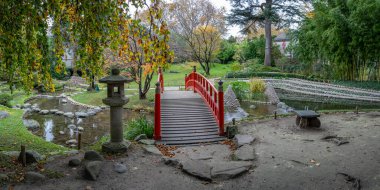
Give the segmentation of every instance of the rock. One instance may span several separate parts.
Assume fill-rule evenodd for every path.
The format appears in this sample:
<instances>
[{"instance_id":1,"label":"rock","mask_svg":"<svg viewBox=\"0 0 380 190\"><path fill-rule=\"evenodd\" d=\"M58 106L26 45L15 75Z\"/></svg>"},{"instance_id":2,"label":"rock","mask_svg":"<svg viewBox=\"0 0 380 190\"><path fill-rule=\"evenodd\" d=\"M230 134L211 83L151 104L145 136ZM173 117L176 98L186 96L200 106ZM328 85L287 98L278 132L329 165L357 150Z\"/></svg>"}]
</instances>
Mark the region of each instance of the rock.
<instances>
[{"instance_id":1,"label":"rock","mask_svg":"<svg viewBox=\"0 0 380 190\"><path fill-rule=\"evenodd\" d=\"M77 150L68 150L70 151L65 151L65 154L68 155L74 155L79 153L79 151Z\"/></svg>"},{"instance_id":2,"label":"rock","mask_svg":"<svg viewBox=\"0 0 380 190\"><path fill-rule=\"evenodd\" d=\"M67 99L61 99L61 103L67 103L68 102Z\"/></svg>"},{"instance_id":3,"label":"rock","mask_svg":"<svg viewBox=\"0 0 380 190\"><path fill-rule=\"evenodd\" d=\"M143 147L146 152L149 153L158 155L162 155L162 154L159 150L158 148L153 145L146 145Z\"/></svg>"},{"instance_id":4,"label":"rock","mask_svg":"<svg viewBox=\"0 0 380 190\"><path fill-rule=\"evenodd\" d=\"M234 140L236 143L238 147L240 147L244 145L244 144L248 144L252 143L255 139L255 138L249 135L245 135L237 134L236 136L235 134Z\"/></svg>"},{"instance_id":5,"label":"rock","mask_svg":"<svg viewBox=\"0 0 380 190\"><path fill-rule=\"evenodd\" d=\"M280 115L282 114L286 114L289 112L287 110L282 108L279 108L275 110L276 114Z\"/></svg>"},{"instance_id":6,"label":"rock","mask_svg":"<svg viewBox=\"0 0 380 190\"><path fill-rule=\"evenodd\" d=\"M100 106L101 109L106 109L108 107L106 106Z\"/></svg>"},{"instance_id":7,"label":"rock","mask_svg":"<svg viewBox=\"0 0 380 190\"><path fill-rule=\"evenodd\" d=\"M254 148L252 146L248 145L243 145L243 146L237 149L234 154L234 158L237 160L248 161L253 160L255 159L255 155Z\"/></svg>"},{"instance_id":8,"label":"rock","mask_svg":"<svg viewBox=\"0 0 380 190\"><path fill-rule=\"evenodd\" d=\"M88 116L93 116L97 114L97 112L93 110L89 110L87 113Z\"/></svg>"},{"instance_id":9,"label":"rock","mask_svg":"<svg viewBox=\"0 0 380 190\"><path fill-rule=\"evenodd\" d=\"M86 151L84 157L85 160L94 161L102 161L104 160L103 156L98 153L98 152L90 150L91 151Z\"/></svg>"},{"instance_id":10,"label":"rock","mask_svg":"<svg viewBox=\"0 0 380 190\"><path fill-rule=\"evenodd\" d=\"M154 145L155 144L155 140L147 139L142 139L138 141L139 143L147 145Z\"/></svg>"},{"instance_id":11,"label":"rock","mask_svg":"<svg viewBox=\"0 0 380 190\"><path fill-rule=\"evenodd\" d=\"M137 136L137 138L136 136L134 140L137 141L144 139L147 139L147 135L145 134L141 134Z\"/></svg>"},{"instance_id":12,"label":"rock","mask_svg":"<svg viewBox=\"0 0 380 190\"><path fill-rule=\"evenodd\" d=\"M69 139L71 140L67 140L65 143L68 145L72 145L75 144L73 145L77 144L77 140L75 139Z\"/></svg>"},{"instance_id":13,"label":"rock","mask_svg":"<svg viewBox=\"0 0 380 190\"><path fill-rule=\"evenodd\" d=\"M254 105L250 105L249 108L252 109L256 109L256 106Z\"/></svg>"},{"instance_id":14,"label":"rock","mask_svg":"<svg viewBox=\"0 0 380 190\"><path fill-rule=\"evenodd\" d=\"M49 110L41 110L39 113L43 115L49 114Z\"/></svg>"},{"instance_id":15,"label":"rock","mask_svg":"<svg viewBox=\"0 0 380 190\"><path fill-rule=\"evenodd\" d=\"M84 128L82 127L77 127L77 130L80 131L84 131Z\"/></svg>"},{"instance_id":16,"label":"rock","mask_svg":"<svg viewBox=\"0 0 380 190\"><path fill-rule=\"evenodd\" d=\"M200 154L197 153L195 154L192 153L189 155L190 159L195 160L207 160L212 159L212 156L209 154L202 153Z\"/></svg>"},{"instance_id":17,"label":"rock","mask_svg":"<svg viewBox=\"0 0 380 190\"><path fill-rule=\"evenodd\" d=\"M79 160L80 159L74 158L70 160L69 161L68 165L71 167L76 167L80 165L81 163L81 161Z\"/></svg>"},{"instance_id":18,"label":"rock","mask_svg":"<svg viewBox=\"0 0 380 190\"><path fill-rule=\"evenodd\" d=\"M182 171L183 171L200 179L211 181L211 167L201 161L191 160L189 160L182 163Z\"/></svg>"},{"instance_id":19,"label":"rock","mask_svg":"<svg viewBox=\"0 0 380 190\"><path fill-rule=\"evenodd\" d=\"M211 177L214 179L230 179L236 177L241 174L248 171L252 166L252 164L251 162L247 162L239 161L240 162L235 161L227 162L223 161L221 162L216 162L211 164L212 169L211 172Z\"/></svg>"},{"instance_id":20,"label":"rock","mask_svg":"<svg viewBox=\"0 0 380 190\"><path fill-rule=\"evenodd\" d=\"M102 110L102 108L100 107L96 107L92 109L97 112L103 111Z\"/></svg>"},{"instance_id":21,"label":"rock","mask_svg":"<svg viewBox=\"0 0 380 190\"><path fill-rule=\"evenodd\" d=\"M70 124L66 127L70 129L76 129L77 128L76 125L72 124Z\"/></svg>"},{"instance_id":22,"label":"rock","mask_svg":"<svg viewBox=\"0 0 380 190\"><path fill-rule=\"evenodd\" d=\"M9 156L12 157L18 157L20 153L20 151L0 151L0 154L3 155Z\"/></svg>"},{"instance_id":23,"label":"rock","mask_svg":"<svg viewBox=\"0 0 380 190\"><path fill-rule=\"evenodd\" d=\"M272 87L274 86L272 86L267 83L266 86L265 92L264 93L268 99L269 102L274 105L278 104L280 101L274 88Z\"/></svg>"},{"instance_id":24,"label":"rock","mask_svg":"<svg viewBox=\"0 0 380 190\"><path fill-rule=\"evenodd\" d=\"M42 110L37 107L36 108L32 108L32 111L36 112L40 112Z\"/></svg>"},{"instance_id":25,"label":"rock","mask_svg":"<svg viewBox=\"0 0 380 190\"><path fill-rule=\"evenodd\" d=\"M29 129L36 129L40 127L40 125L36 120L28 119L27 120L23 120L23 124Z\"/></svg>"},{"instance_id":26,"label":"rock","mask_svg":"<svg viewBox=\"0 0 380 190\"><path fill-rule=\"evenodd\" d=\"M58 111L54 113L57 115L63 115L65 113L61 111Z\"/></svg>"},{"instance_id":27,"label":"rock","mask_svg":"<svg viewBox=\"0 0 380 190\"><path fill-rule=\"evenodd\" d=\"M283 102L279 102L278 104L277 102L277 108L285 108L286 106L287 105Z\"/></svg>"},{"instance_id":28,"label":"rock","mask_svg":"<svg viewBox=\"0 0 380 190\"><path fill-rule=\"evenodd\" d=\"M163 157L162 160L166 165L175 166L175 167L179 165L180 164L178 159L177 158Z\"/></svg>"},{"instance_id":29,"label":"rock","mask_svg":"<svg viewBox=\"0 0 380 190\"><path fill-rule=\"evenodd\" d=\"M32 150L28 150L25 152L26 156L26 162L27 164L34 163L41 161L44 158L37 152ZM21 151L18 158L18 161L22 162L22 158Z\"/></svg>"},{"instance_id":30,"label":"rock","mask_svg":"<svg viewBox=\"0 0 380 190\"><path fill-rule=\"evenodd\" d=\"M75 112L75 116L79 118L84 118L88 117L88 114L84 112Z\"/></svg>"},{"instance_id":31,"label":"rock","mask_svg":"<svg viewBox=\"0 0 380 190\"><path fill-rule=\"evenodd\" d=\"M22 106L20 104L16 104L16 108L20 108Z\"/></svg>"},{"instance_id":32,"label":"rock","mask_svg":"<svg viewBox=\"0 0 380 190\"><path fill-rule=\"evenodd\" d=\"M10 114L4 111L0 111L0 119L2 119L6 118L10 116Z\"/></svg>"},{"instance_id":33,"label":"rock","mask_svg":"<svg viewBox=\"0 0 380 190\"><path fill-rule=\"evenodd\" d=\"M66 133L63 131L59 131L60 136L61 135L64 135Z\"/></svg>"},{"instance_id":34,"label":"rock","mask_svg":"<svg viewBox=\"0 0 380 190\"><path fill-rule=\"evenodd\" d=\"M23 106L24 110L26 108L30 108L31 106L31 104L29 103L25 103Z\"/></svg>"},{"instance_id":35,"label":"rock","mask_svg":"<svg viewBox=\"0 0 380 190\"><path fill-rule=\"evenodd\" d=\"M25 182L30 183L34 183L43 181L47 178L45 176L39 173L35 172L26 172L25 177Z\"/></svg>"},{"instance_id":36,"label":"rock","mask_svg":"<svg viewBox=\"0 0 380 190\"><path fill-rule=\"evenodd\" d=\"M53 114L54 114L60 110L55 109L51 109L49 112Z\"/></svg>"},{"instance_id":37,"label":"rock","mask_svg":"<svg viewBox=\"0 0 380 190\"><path fill-rule=\"evenodd\" d=\"M123 164L117 163L114 165L114 171L118 173L125 173L127 171L127 167Z\"/></svg>"},{"instance_id":38,"label":"rock","mask_svg":"<svg viewBox=\"0 0 380 190\"><path fill-rule=\"evenodd\" d=\"M228 112L235 112L240 106L240 104L233 90L231 85L229 85L227 89L224 93L224 100L225 108L226 108Z\"/></svg>"},{"instance_id":39,"label":"rock","mask_svg":"<svg viewBox=\"0 0 380 190\"><path fill-rule=\"evenodd\" d=\"M71 112L67 112L63 114L65 117L73 118L74 116L75 115Z\"/></svg>"},{"instance_id":40,"label":"rock","mask_svg":"<svg viewBox=\"0 0 380 190\"><path fill-rule=\"evenodd\" d=\"M101 170L102 164L102 162L100 161L91 161L85 164L85 172L84 176L86 179L95 180L93 181L97 180L98 177Z\"/></svg>"}]
</instances>

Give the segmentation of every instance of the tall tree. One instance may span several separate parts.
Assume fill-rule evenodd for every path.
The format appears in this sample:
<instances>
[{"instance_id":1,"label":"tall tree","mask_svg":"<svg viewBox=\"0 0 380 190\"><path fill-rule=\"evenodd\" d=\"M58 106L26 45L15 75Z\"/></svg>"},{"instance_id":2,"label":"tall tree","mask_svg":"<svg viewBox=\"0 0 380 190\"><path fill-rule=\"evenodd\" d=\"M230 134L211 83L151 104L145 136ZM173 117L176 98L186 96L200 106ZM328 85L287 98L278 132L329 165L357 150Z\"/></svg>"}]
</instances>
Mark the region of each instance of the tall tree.
<instances>
[{"instance_id":1,"label":"tall tree","mask_svg":"<svg viewBox=\"0 0 380 190\"><path fill-rule=\"evenodd\" d=\"M224 17L223 15L224 9L218 9L211 4L208 0L176 0L169 6L169 23L170 29L180 37L186 41L187 45L191 52L193 59L197 61L208 76L210 74L211 62L215 55L220 43L221 35L225 32Z\"/></svg>"},{"instance_id":2,"label":"tall tree","mask_svg":"<svg viewBox=\"0 0 380 190\"><path fill-rule=\"evenodd\" d=\"M304 6L303 2L308 0L301 1L299 0L265 0L265 3L258 0L230 0L233 8L227 18L229 23L232 24L240 25L244 27L242 31L243 33L247 33L252 30L255 30L260 27L264 27L266 40L265 45L265 57L264 64L271 67L272 33L272 25L281 28L287 26L288 28L290 24L296 22L300 22L300 21L304 14L302 10Z\"/></svg>"}]
</instances>

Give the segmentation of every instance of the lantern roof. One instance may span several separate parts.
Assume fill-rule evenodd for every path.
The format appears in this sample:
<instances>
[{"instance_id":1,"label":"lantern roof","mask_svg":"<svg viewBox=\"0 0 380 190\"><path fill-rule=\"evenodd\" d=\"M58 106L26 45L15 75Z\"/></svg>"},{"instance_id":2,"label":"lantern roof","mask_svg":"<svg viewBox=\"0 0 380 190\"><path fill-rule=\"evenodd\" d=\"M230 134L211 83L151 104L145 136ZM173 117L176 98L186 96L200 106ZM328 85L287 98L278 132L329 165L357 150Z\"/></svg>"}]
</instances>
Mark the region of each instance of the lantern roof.
<instances>
[{"instance_id":1,"label":"lantern roof","mask_svg":"<svg viewBox=\"0 0 380 190\"><path fill-rule=\"evenodd\" d=\"M120 74L120 70L118 69L112 69L111 74L111 75L105 77L99 80L100 83L122 83L120 82L125 83L132 82L133 80L134 79L127 78L123 76L119 75Z\"/></svg>"}]
</instances>

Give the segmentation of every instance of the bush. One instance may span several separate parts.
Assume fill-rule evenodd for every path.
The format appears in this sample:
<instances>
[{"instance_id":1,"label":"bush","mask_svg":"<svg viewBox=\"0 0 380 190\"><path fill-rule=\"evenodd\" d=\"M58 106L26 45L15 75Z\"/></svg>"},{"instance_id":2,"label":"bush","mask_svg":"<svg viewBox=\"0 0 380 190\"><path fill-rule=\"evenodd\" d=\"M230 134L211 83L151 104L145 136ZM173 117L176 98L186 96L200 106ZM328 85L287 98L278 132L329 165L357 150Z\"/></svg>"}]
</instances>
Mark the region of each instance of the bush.
<instances>
[{"instance_id":1,"label":"bush","mask_svg":"<svg viewBox=\"0 0 380 190\"><path fill-rule=\"evenodd\" d=\"M3 106L11 107L10 101L13 99L11 95L7 94L0 94L0 105L5 105Z\"/></svg>"},{"instance_id":2,"label":"bush","mask_svg":"<svg viewBox=\"0 0 380 190\"><path fill-rule=\"evenodd\" d=\"M260 63L258 59L251 59L247 61L244 64L248 71L253 72L279 72L281 71L280 68L276 67L266 66L261 63Z\"/></svg>"},{"instance_id":3,"label":"bush","mask_svg":"<svg viewBox=\"0 0 380 190\"><path fill-rule=\"evenodd\" d=\"M234 62L231 67L231 70L236 72L237 71L243 70L242 69L242 65L238 62Z\"/></svg>"},{"instance_id":4,"label":"bush","mask_svg":"<svg viewBox=\"0 0 380 190\"><path fill-rule=\"evenodd\" d=\"M235 94L237 99L242 100L247 99L248 97L248 92L247 94L249 87L249 86L247 82L239 81L233 81L235 82L231 82L232 90L233 90Z\"/></svg>"},{"instance_id":5,"label":"bush","mask_svg":"<svg viewBox=\"0 0 380 190\"><path fill-rule=\"evenodd\" d=\"M153 136L154 127L153 126L153 122L151 121L147 120L145 116L142 116L137 119L132 119L129 123L128 121L126 133L124 135L125 138L129 140L132 140L136 137L141 134L146 134L148 138L152 138Z\"/></svg>"},{"instance_id":6,"label":"bush","mask_svg":"<svg viewBox=\"0 0 380 190\"><path fill-rule=\"evenodd\" d=\"M225 78L242 78L261 77L280 78L295 78L311 80L316 81L324 81L319 78L313 77L315 76L310 77L310 78L304 75L297 74L291 73L272 72L256 72L246 71L243 71L239 72L230 72L225 75Z\"/></svg>"},{"instance_id":7,"label":"bush","mask_svg":"<svg viewBox=\"0 0 380 190\"><path fill-rule=\"evenodd\" d=\"M249 82L250 89L251 93L260 93L264 92L265 88L265 83L262 79L256 78L252 78Z\"/></svg>"}]
</instances>

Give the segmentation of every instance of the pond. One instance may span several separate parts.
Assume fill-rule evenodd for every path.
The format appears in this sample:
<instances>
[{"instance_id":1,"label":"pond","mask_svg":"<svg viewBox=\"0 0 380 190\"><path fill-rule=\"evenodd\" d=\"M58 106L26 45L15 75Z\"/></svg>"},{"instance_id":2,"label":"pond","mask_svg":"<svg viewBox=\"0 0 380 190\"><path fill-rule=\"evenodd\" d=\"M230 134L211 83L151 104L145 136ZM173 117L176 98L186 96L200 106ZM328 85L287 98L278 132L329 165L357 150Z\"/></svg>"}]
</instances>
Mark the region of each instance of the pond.
<instances>
[{"instance_id":1,"label":"pond","mask_svg":"<svg viewBox=\"0 0 380 190\"><path fill-rule=\"evenodd\" d=\"M26 112L23 119L29 120L31 119L37 121L40 125L40 129L31 131L36 135L40 136L47 141L62 145L66 145L66 141L73 139L77 139L78 131L69 126L75 125L77 127L82 127L83 129L81 137L82 146L87 146L97 142L100 138L109 133L110 119L110 109L105 109L95 115L84 118L69 118L62 115L58 115L52 114L44 115L34 112ZM70 103L70 101L63 103L61 98L37 98L27 102L33 105L36 104L41 109L51 110L54 109L65 112L75 112L86 111L88 108ZM142 115L141 113L128 110L124 110L123 121L125 123ZM148 119L153 116L147 115Z\"/></svg>"}]
</instances>

